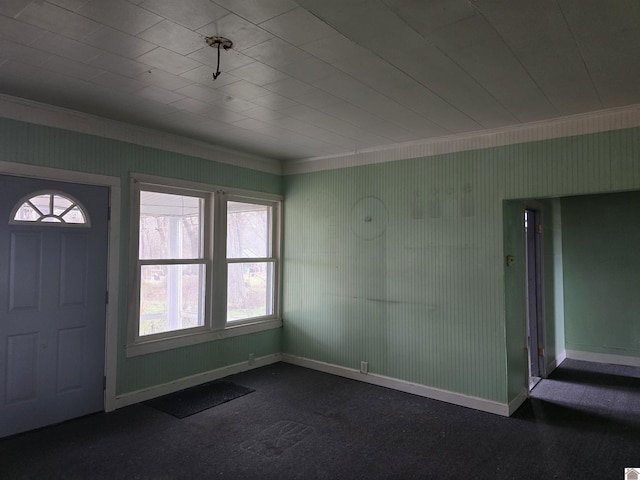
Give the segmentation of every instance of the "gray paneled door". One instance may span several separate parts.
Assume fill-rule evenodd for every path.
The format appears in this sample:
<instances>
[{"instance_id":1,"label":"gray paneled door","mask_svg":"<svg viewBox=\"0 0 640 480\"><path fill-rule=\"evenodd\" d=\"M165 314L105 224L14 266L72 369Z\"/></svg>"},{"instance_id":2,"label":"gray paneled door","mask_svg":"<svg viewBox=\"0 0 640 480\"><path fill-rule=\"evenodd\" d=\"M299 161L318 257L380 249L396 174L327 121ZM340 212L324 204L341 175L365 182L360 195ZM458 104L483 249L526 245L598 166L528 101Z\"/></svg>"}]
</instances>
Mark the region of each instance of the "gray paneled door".
<instances>
[{"instance_id":1,"label":"gray paneled door","mask_svg":"<svg viewBox=\"0 0 640 480\"><path fill-rule=\"evenodd\" d=\"M0 437L17 433L103 410L104 406L104 379L108 219L108 191L106 187L92 186L0 175ZM28 206L20 210L24 218L41 218L49 212L63 214L63 219L78 222L78 210L71 207L60 197L69 197L85 208L89 224L56 222L55 218L47 217L45 222L12 222L16 205L38 193L39 203L34 200L36 209ZM55 205L47 204L46 197L55 191Z\"/></svg>"}]
</instances>

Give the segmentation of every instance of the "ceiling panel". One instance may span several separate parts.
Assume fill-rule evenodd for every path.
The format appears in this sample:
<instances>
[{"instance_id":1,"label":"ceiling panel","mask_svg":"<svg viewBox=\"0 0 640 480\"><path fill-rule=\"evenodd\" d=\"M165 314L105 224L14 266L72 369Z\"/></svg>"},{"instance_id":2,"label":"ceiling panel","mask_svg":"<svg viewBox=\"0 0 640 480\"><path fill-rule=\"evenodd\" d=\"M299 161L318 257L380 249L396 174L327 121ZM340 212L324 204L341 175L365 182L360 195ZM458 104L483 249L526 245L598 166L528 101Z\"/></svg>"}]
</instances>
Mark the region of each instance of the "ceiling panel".
<instances>
[{"instance_id":1,"label":"ceiling panel","mask_svg":"<svg viewBox=\"0 0 640 480\"><path fill-rule=\"evenodd\" d=\"M102 26L81 39L82 42L115 54L131 58L136 58L154 49L157 45L146 41L142 39L125 33L107 26Z\"/></svg>"},{"instance_id":2,"label":"ceiling panel","mask_svg":"<svg viewBox=\"0 0 640 480\"><path fill-rule=\"evenodd\" d=\"M224 95L231 96L246 100L251 100L271 94L270 91L245 80L240 80L240 81L232 83L217 89L217 91Z\"/></svg>"},{"instance_id":3,"label":"ceiling panel","mask_svg":"<svg viewBox=\"0 0 640 480\"><path fill-rule=\"evenodd\" d=\"M172 74L160 69L147 66L143 72L135 76L136 79L156 86L168 90L175 90L191 84L192 82L186 78Z\"/></svg>"},{"instance_id":4,"label":"ceiling panel","mask_svg":"<svg viewBox=\"0 0 640 480\"><path fill-rule=\"evenodd\" d=\"M149 66L136 61L107 52L103 52L98 55L88 60L86 63L100 68L104 70L130 77L135 77L149 70ZM145 79L141 79L141 81L148 81ZM149 83L153 83L150 80Z\"/></svg>"},{"instance_id":5,"label":"ceiling panel","mask_svg":"<svg viewBox=\"0 0 640 480\"><path fill-rule=\"evenodd\" d=\"M46 30L42 29L14 19L9 17L0 16L0 35L6 39L27 44L34 42L46 34Z\"/></svg>"},{"instance_id":6,"label":"ceiling panel","mask_svg":"<svg viewBox=\"0 0 640 480\"><path fill-rule=\"evenodd\" d=\"M2 2L0 2L0 14L5 15L10 17L14 16L18 14L26 7L30 4L32 0L5 0Z\"/></svg>"},{"instance_id":7,"label":"ceiling panel","mask_svg":"<svg viewBox=\"0 0 640 480\"><path fill-rule=\"evenodd\" d=\"M113 90L125 93L132 93L147 87L148 84L116 73L108 72L103 72L96 76L91 78L91 82Z\"/></svg>"},{"instance_id":8,"label":"ceiling panel","mask_svg":"<svg viewBox=\"0 0 640 480\"><path fill-rule=\"evenodd\" d=\"M236 69L230 70L228 71L234 76L260 86L275 82L286 78L286 74L265 64L258 62L253 62L249 64Z\"/></svg>"},{"instance_id":9,"label":"ceiling panel","mask_svg":"<svg viewBox=\"0 0 640 480\"><path fill-rule=\"evenodd\" d=\"M279 37L290 44L298 46L332 36L336 33L333 29L309 12L301 8L296 8L283 14L273 18L260 24L260 27Z\"/></svg>"},{"instance_id":10,"label":"ceiling panel","mask_svg":"<svg viewBox=\"0 0 640 480\"><path fill-rule=\"evenodd\" d=\"M212 76L212 67L204 65L179 75L185 80L190 80L193 82L199 83L209 87L216 88L236 82L240 80L239 78L235 77L227 72L214 80Z\"/></svg>"},{"instance_id":11,"label":"ceiling panel","mask_svg":"<svg viewBox=\"0 0 640 480\"><path fill-rule=\"evenodd\" d=\"M241 1L235 0L216 0L216 3L226 8L241 17L255 24L258 24L284 13L297 7L295 2L288 0L245 0Z\"/></svg>"},{"instance_id":12,"label":"ceiling panel","mask_svg":"<svg viewBox=\"0 0 640 480\"><path fill-rule=\"evenodd\" d=\"M102 24L47 2L29 2L16 16L17 19L24 22L61 35L80 40L90 35L101 28Z\"/></svg>"},{"instance_id":13,"label":"ceiling panel","mask_svg":"<svg viewBox=\"0 0 640 480\"><path fill-rule=\"evenodd\" d=\"M215 3L205 0L193 0L178 2L171 0L145 0L140 3L140 6L165 18L171 20L192 30L196 30L228 14L228 11Z\"/></svg>"},{"instance_id":14,"label":"ceiling panel","mask_svg":"<svg viewBox=\"0 0 640 480\"><path fill-rule=\"evenodd\" d=\"M309 54L298 48L278 38L273 38L260 44L244 50L244 53L255 60L275 68L281 67L305 59Z\"/></svg>"},{"instance_id":15,"label":"ceiling panel","mask_svg":"<svg viewBox=\"0 0 640 480\"><path fill-rule=\"evenodd\" d=\"M78 14L96 21L100 23L130 34L135 35L144 31L163 20L164 18L125 0L110 0L106 2L102 0L92 0L81 7L77 12Z\"/></svg>"},{"instance_id":16,"label":"ceiling panel","mask_svg":"<svg viewBox=\"0 0 640 480\"><path fill-rule=\"evenodd\" d=\"M198 67L200 65L198 62L162 47L157 47L157 48L137 58L138 61L158 68L166 72L178 75Z\"/></svg>"},{"instance_id":17,"label":"ceiling panel","mask_svg":"<svg viewBox=\"0 0 640 480\"><path fill-rule=\"evenodd\" d=\"M640 4L635 0L604 2L597 0L429 0L183 0L5 0L0 3L0 93L34 100L286 161L314 157L471 132L640 103ZM222 35L233 41L233 49L220 51L220 76L214 80L219 51L206 45L205 36Z\"/></svg>"},{"instance_id":18,"label":"ceiling panel","mask_svg":"<svg viewBox=\"0 0 640 480\"><path fill-rule=\"evenodd\" d=\"M167 20L163 20L137 35L143 39L182 55L187 55L201 49L203 45L202 37L197 33L174 22Z\"/></svg>"},{"instance_id":19,"label":"ceiling panel","mask_svg":"<svg viewBox=\"0 0 640 480\"><path fill-rule=\"evenodd\" d=\"M208 103L214 103L223 100L225 96L224 93L209 86L197 84L192 84L173 90L177 93Z\"/></svg>"}]
</instances>

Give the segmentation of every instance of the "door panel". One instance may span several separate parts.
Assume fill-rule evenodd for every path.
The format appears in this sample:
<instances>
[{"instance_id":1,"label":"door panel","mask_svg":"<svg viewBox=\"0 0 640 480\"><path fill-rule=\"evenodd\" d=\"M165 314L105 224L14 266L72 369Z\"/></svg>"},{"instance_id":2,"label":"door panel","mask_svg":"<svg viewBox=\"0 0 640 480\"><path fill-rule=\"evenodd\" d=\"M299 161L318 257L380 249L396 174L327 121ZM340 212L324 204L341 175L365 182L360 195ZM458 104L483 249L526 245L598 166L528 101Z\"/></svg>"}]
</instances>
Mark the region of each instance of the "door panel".
<instances>
[{"instance_id":1,"label":"door panel","mask_svg":"<svg viewBox=\"0 0 640 480\"><path fill-rule=\"evenodd\" d=\"M84 236L68 234L63 234L62 237L60 283L60 304L62 307L79 306L85 305L86 301L86 286L89 279L87 278L88 270L88 238Z\"/></svg>"},{"instance_id":2,"label":"door panel","mask_svg":"<svg viewBox=\"0 0 640 480\"><path fill-rule=\"evenodd\" d=\"M39 363L38 333L30 333L32 334L12 335L7 338L6 375L6 405L10 405L35 399L37 390L37 367Z\"/></svg>"},{"instance_id":3,"label":"door panel","mask_svg":"<svg viewBox=\"0 0 640 480\"><path fill-rule=\"evenodd\" d=\"M108 224L108 188L0 175L0 437L39 427L102 410L104 406L103 378L104 374L106 308L105 304ZM23 198L37 191L54 191L74 197L84 206L90 218L90 228L49 223L9 224L12 208Z\"/></svg>"},{"instance_id":4,"label":"door panel","mask_svg":"<svg viewBox=\"0 0 640 480\"><path fill-rule=\"evenodd\" d=\"M10 311L21 310L34 310L39 308L41 277L41 245L42 241L40 233L11 232L10 261L10 279L9 283L10 295ZM31 272L26 276L25 272Z\"/></svg>"}]
</instances>

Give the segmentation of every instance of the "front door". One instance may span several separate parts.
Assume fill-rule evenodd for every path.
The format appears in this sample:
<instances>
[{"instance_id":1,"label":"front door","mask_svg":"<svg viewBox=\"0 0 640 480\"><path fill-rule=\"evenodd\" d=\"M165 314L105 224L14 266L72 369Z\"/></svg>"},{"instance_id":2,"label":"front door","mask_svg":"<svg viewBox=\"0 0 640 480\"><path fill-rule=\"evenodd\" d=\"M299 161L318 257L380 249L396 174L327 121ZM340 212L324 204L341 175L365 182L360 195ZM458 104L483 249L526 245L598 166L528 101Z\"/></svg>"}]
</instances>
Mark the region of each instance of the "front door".
<instances>
[{"instance_id":1,"label":"front door","mask_svg":"<svg viewBox=\"0 0 640 480\"><path fill-rule=\"evenodd\" d=\"M104 377L108 222L108 188L102 187L0 175L0 437L9 435L104 410Z\"/></svg>"}]
</instances>

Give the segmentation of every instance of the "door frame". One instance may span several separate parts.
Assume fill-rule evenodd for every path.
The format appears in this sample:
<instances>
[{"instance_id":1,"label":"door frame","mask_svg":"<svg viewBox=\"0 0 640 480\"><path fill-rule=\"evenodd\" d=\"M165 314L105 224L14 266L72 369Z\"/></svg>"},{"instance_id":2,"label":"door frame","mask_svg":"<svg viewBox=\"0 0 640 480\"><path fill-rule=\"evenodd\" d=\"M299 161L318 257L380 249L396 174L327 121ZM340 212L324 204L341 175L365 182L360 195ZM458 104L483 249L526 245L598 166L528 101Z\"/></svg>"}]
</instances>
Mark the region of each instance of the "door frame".
<instances>
[{"instance_id":1,"label":"door frame","mask_svg":"<svg viewBox=\"0 0 640 480\"><path fill-rule=\"evenodd\" d=\"M544 231L543 227L544 213L542 204L537 201L525 201L523 214L529 211L533 212L540 231L533 234L535 240L534 245L529 245L526 232L524 236L525 240L525 272L526 314L525 320L528 352L527 370L530 380L532 375L531 366L535 357L537 361L537 378L546 378L546 338L544 302L544 259L543 242ZM531 286L529 282L527 267L530 247L533 251L534 263L535 300L535 326L530 322L531 302L530 296ZM535 335L537 342L535 353L531 350L530 339L532 328L536 329ZM538 354L541 347L544 354Z\"/></svg>"},{"instance_id":2,"label":"door frame","mask_svg":"<svg viewBox=\"0 0 640 480\"><path fill-rule=\"evenodd\" d=\"M108 228L107 257L107 280L108 300L105 317L106 328L105 335L105 372L104 411L113 411L116 407L117 338L118 329L119 281L119 246L121 215L121 181L119 177L115 177L61 169L0 161L0 174L81 184L107 187L109 192L110 218Z\"/></svg>"}]
</instances>

